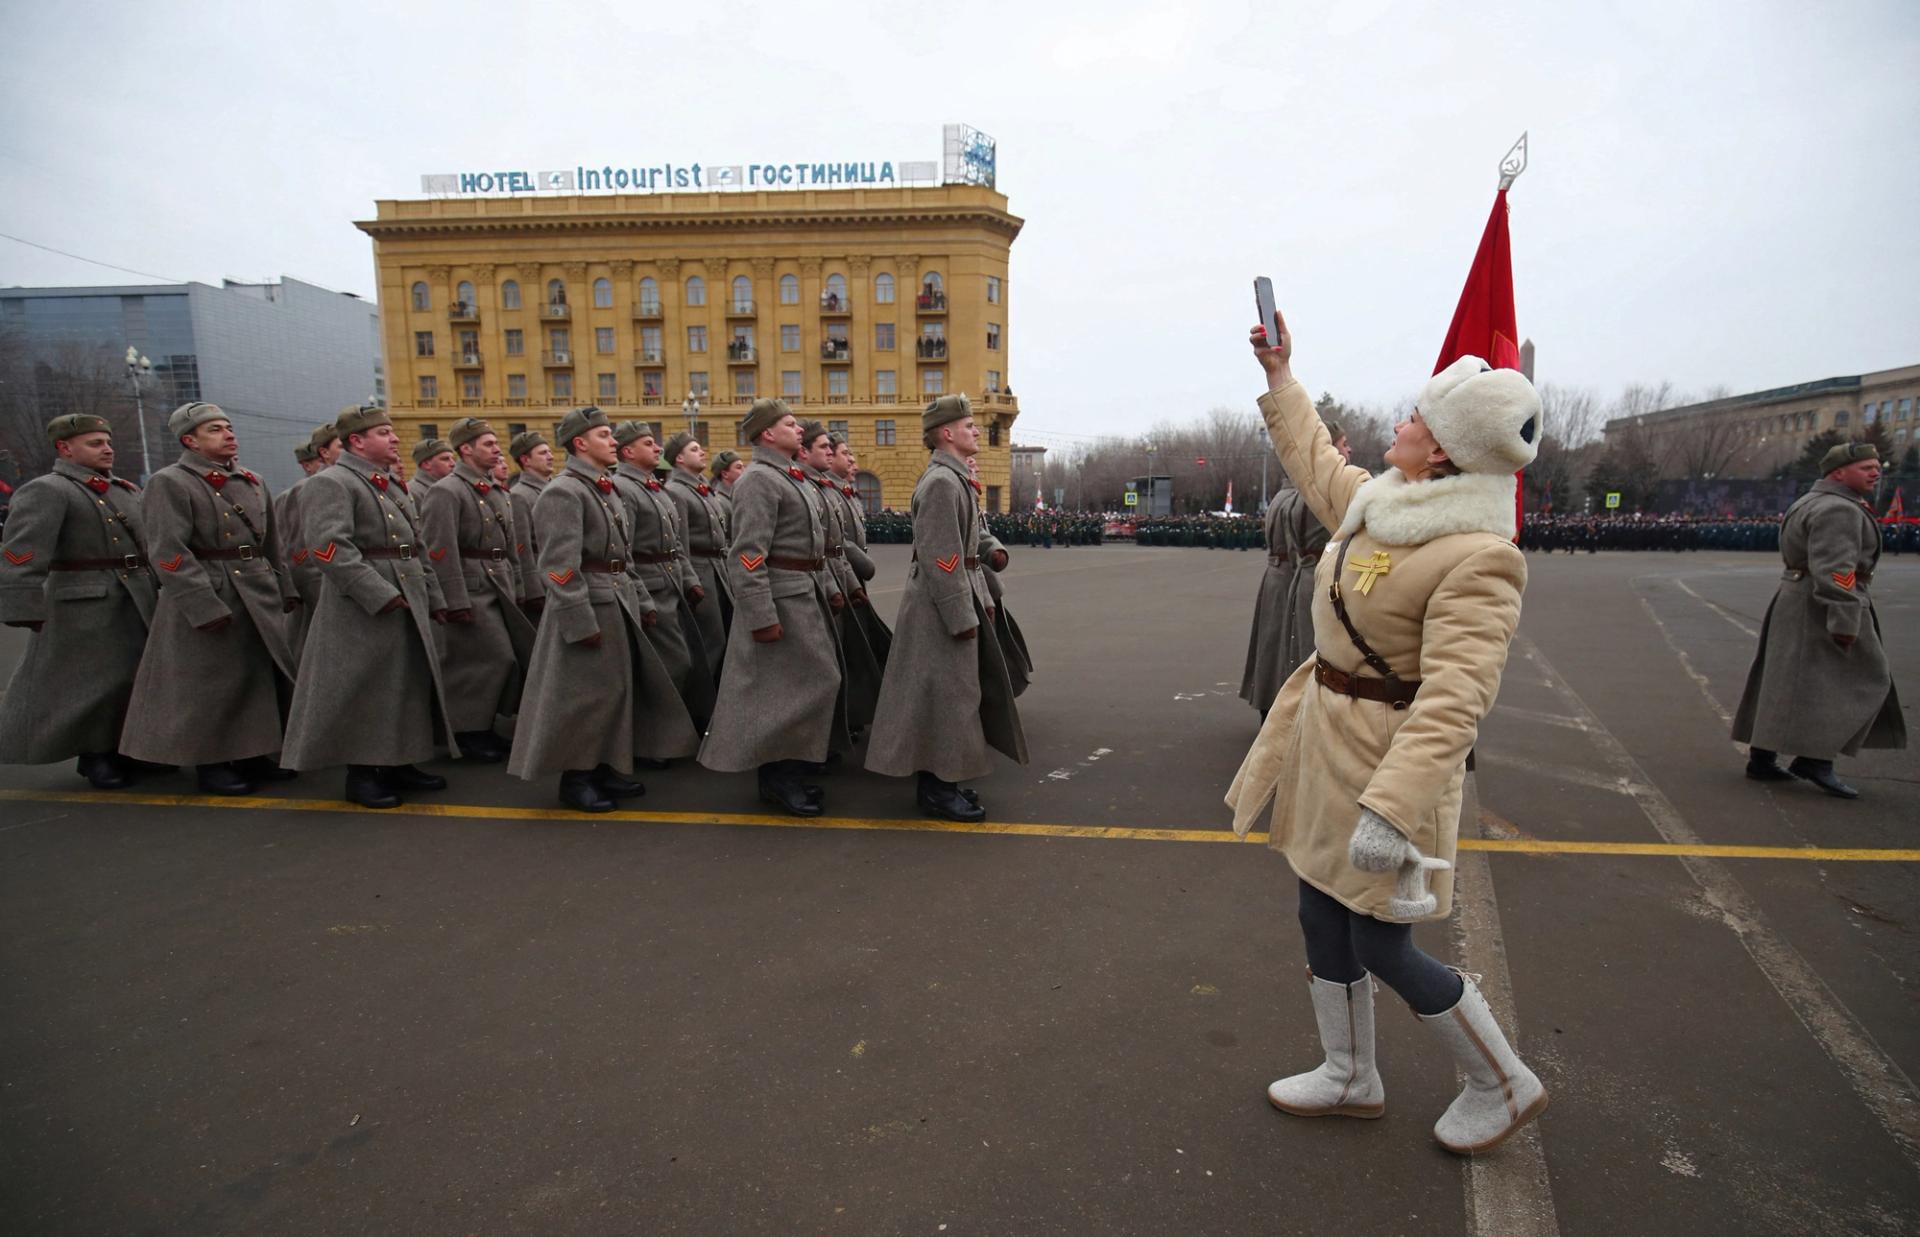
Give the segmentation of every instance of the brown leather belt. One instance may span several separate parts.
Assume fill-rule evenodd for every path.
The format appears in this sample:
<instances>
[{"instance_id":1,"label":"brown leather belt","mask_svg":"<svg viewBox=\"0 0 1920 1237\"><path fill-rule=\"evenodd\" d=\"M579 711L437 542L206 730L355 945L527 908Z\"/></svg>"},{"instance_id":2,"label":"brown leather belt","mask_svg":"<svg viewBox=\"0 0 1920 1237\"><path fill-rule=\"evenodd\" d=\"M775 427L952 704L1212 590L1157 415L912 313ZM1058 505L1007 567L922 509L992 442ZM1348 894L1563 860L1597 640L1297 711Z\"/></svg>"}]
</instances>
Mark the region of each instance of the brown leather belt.
<instances>
[{"instance_id":1,"label":"brown leather belt","mask_svg":"<svg viewBox=\"0 0 1920 1237\"><path fill-rule=\"evenodd\" d=\"M1787 569L1783 574L1782 580L1789 582L1797 582L1812 573L1805 569ZM1870 571L1857 571L1855 573L1855 584L1870 584L1874 574Z\"/></svg>"},{"instance_id":2,"label":"brown leather belt","mask_svg":"<svg viewBox=\"0 0 1920 1237\"><path fill-rule=\"evenodd\" d=\"M605 574L623 574L627 569L627 560L617 559L613 560L582 560L579 567L583 571Z\"/></svg>"},{"instance_id":3,"label":"brown leather belt","mask_svg":"<svg viewBox=\"0 0 1920 1237\"><path fill-rule=\"evenodd\" d=\"M1300 553L1297 557L1300 562L1317 562L1322 556L1322 551L1307 551Z\"/></svg>"},{"instance_id":4,"label":"brown leather belt","mask_svg":"<svg viewBox=\"0 0 1920 1237\"><path fill-rule=\"evenodd\" d=\"M769 555L766 561L770 566L785 570L808 572L815 572L825 569L825 558L794 558Z\"/></svg>"},{"instance_id":5,"label":"brown leather belt","mask_svg":"<svg viewBox=\"0 0 1920 1237\"><path fill-rule=\"evenodd\" d=\"M826 554L827 558L832 559L844 558L845 552L843 547L835 547L827 549Z\"/></svg>"},{"instance_id":6,"label":"brown leather belt","mask_svg":"<svg viewBox=\"0 0 1920 1237\"><path fill-rule=\"evenodd\" d=\"M646 565L655 565L672 563L678 558L677 554L669 552L667 553L634 553L627 562Z\"/></svg>"},{"instance_id":7,"label":"brown leather belt","mask_svg":"<svg viewBox=\"0 0 1920 1237\"><path fill-rule=\"evenodd\" d=\"M504 547L457 546L459 553L465 558L487 559L498 561L506 559L509 555L508 550Z\"/></svg>"},{"instance_id":8,"label":"brown leather belt","mask_svg":"<svg viewBox=\"0 0 1920 1237\"><path fill-rule=\"evenodd\" d=\"M1314 678L1326 689L1341 695L1394 705L1402 709L1412 702L1420 685L1420 680L1396 680L1392 682L1376 677L1354 675L1339 670L1316 658L1314 665Z\"/></svg>"},{"instance_id":9,"label":"brown leather belt","mask_svg":"<svg viewBox=\"0 0 1920 1237\"><path fill-rule=\"evenodd\" d=\"M705 549L693 548L688 552L694 556L715 559L724 559L728 556L725 551L714 549Z\"/></svg>"},{"instance_id":10,"label":"brown leather belt","mask_svg":"<svg viewBox=\"0 0 1920 1237\"><path fill-rule=\"evenodd\" d=\"M416 548L411 544L403 544L398 546L365 548L360 550L360 554L363 559L411 560L417 557Z\"/></svg>"},{"instance_id":11,"label":"brown leather belt","mask_svg":"<svg viewBox=\"0 0 1920 1237\"><path fill-rule=\"evenodd\" d=\"M1268 561L1270 566L1281 566L1286 564L1289 560L1289 556L1285 554L1268 554Z\"/></svg>"},{"instance_id":12,"label":"brown leather belt","mask_svg":"<svg viewBox=\"0 0 1920 1237\"><path fill-rule=\"evenodd\" d=\"M189 551L195 558L211 560L239 560L246 561L265 557L264 552L251 544L228 548L205 548L189 546Z\"/></svg>"},{"instance_id":13,"label":"brown leather belt","mask_svg":"<svg viewBox=\"0 0 1920 1237\"><path fill-rule=\"evenodd\" d=\"M135 554L112 558L70 559L53 560L49 565L49 571L72 572L95 570L145 570L148 564L144 556Z\"/></svg>"},{"instance_id":14,"label":"brown leather belt","mask_svg":"<svg viewBox=\"0 0 1920 1237\"><path fill-rule=\"evenodd\" d=\"M977 557L967 557L964 561L964 566L969 570L981 568L982 560Z\"/></svg>"}]
</instances>

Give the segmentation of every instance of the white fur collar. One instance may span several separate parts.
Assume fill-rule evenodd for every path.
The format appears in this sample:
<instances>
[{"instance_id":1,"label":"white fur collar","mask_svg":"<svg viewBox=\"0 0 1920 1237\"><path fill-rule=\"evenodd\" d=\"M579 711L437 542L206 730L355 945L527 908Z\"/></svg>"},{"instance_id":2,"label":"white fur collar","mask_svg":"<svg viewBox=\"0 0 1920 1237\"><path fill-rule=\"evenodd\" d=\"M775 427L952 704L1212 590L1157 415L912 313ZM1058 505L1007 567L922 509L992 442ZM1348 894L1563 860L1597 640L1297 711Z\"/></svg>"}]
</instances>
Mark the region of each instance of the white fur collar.
<instances>
[{"instance_id":1,"label":"white fur collar","mask_svg":"<svg viewBox=\"0 0 1920 1237\"><path fill-rule=\"evenodd\" d=\"M1375 540L1387 545L1406 546L1423 544L1442 536L1465 532L1489 532L1508 539L1515 534L1516 478L1509 474L1469 473L1412 483L1397 469L1389 467L1385 472L1361 484L1334 539L1342 540L1364 527Z\"/></svg>"}]
</instances>

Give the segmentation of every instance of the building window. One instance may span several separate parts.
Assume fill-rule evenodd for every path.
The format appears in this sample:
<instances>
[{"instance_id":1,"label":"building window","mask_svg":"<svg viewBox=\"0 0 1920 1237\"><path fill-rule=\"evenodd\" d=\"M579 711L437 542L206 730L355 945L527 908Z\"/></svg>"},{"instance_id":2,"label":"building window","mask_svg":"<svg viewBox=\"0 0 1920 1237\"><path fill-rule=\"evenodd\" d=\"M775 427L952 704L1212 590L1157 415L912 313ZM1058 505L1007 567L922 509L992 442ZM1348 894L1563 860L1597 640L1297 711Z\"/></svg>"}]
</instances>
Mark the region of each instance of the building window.
<instances>
[{"instance_id":1,"label":"building window","mask_svg":"<svg viewBox=\"0 0 1920 1237\"><path fill-rule=\"evenodd\" d=\"M778 285L779 291L779 303L785 305L797 305L800 301L800 288L798 278L792 274L785 274L780 277Z\"/></svg>"},{"instance_id":2,"label":"building window","mask_svg":"<svg viewBox=\"0 0 1920 1237\"><path fill-rule=\"evenodd\" d=\"M844 307L850 304L848 297L846 280L844 276L836 273L828 276L825 282L825 292L835 307Z\"/></svg>"},{"instance_id":3,"label":"building window","mask_svg":"<svg viewBox=\"0 0 1920 1237\"><path fill-rule=\"evenodd\" d=\"M698 398L706 398L710 395L709 374L705 371L694 371L689 374L689 389Z\"/></svg>"},{"instance_id":4,"label":"building window","mask_svg":"<svg viewBox=\"0 0 1920 1237\"><path fill-rule=\"evenodd\" d=\"M642 362L655 364L664 363L663 345L663 330L659 327L643 327L641 332Z\"/></svg>"},{"instance_id":5,"label":"building window","mask_svg":"<svg viewBox=\"0 0 1920 1237\"><path fill-rule=\"evenodd\" d=\"M920 309L944 309L946 304L942 278L938 271L930 271L923 278L917 304Z\"/></svg>"},{"instance_id":6,"label":"building window","mask_svg":"<svg viewBox=\"0 0 1920 1237\"><path fill-rule=\"evenodd\" d=\"M435 438L439 436L439 432L437 423L422 423L419 428L421 439Z\"/></svg>"},{"instance_id":7,"label":"building window","mask_svg":"<svg viewBox=\"0 0 1920 1237\"><path fill-rule=\"evenodd\" d=\"M644 398L653 399L659 399L663 396L664 375L658 371L648 371L643 373L642 378L643 385L642 392Z\"/></svg>"},{"instance_id":8,"label":"building window","mask_svg":"<svg viewBox=\"0 0 1920 1237\"><path fill-rule=\"evenodd\" d=\"M800 398L803 392L802 383L802 375L800 371L781 371L781 397L791 400L796 400Z\"/></svg>"},{"instance_id":9,"label":"building window","mask_svg":"<svg viewBox=\"0 0 1920 1237\"><path fill-rule=\"evenodd\" d=\"M618 392L616 375L609 373L602 373L597 375L597 400L608 403L615 403L618 399Z\"/></svg>"},{"instance_id":10,"label":"building window","mask_svg":"<svg viewBox=\"0 0 1920 1237\"><path fill-rule=\"evenodd\" d=\"M509 439L527 431L527 424L523 422L510 422L508 428L508 433Z\"/></svg>"},{"instance_id":11,"label":"building window","mask_svg":"<svg viewBox=\"0 0 1920 1237\"><path fill-rule=\"evenodd\" d=\"M882 488L879 479L869 472L861 471L856 474L856 488L866 514L870 516L878 514L882 509Z\"/></svg>"},{"instance_id":12,"label":"building window","mask_svg":"<svg viewBox=\"0 0 1920 1237\"><path fill-rule=\"evenodd\" d=\"M434 334L430 331L418 331L414 333L417 357L431 357L435 355L434 342Z\"/></svg>"},{"instance_id":13,"label":"building window","mask_svg":"<svg viewBox=\"0 0 1920 1237\"><path fill-rule=\"evenodd\" d=\"M1904 398L1899 401L1896 417L1896 421L1906 421L1908 418L1912 401L1908 398Z\"/></svg>"},{"instance_id":14,"label":"building window","mask_svg":"<svg viewBox=\"0 0 1920 1237\"><path fill-rule=\"evenodd\" d=\"M828 430L830 434L839 435L844 441L849 435L849 422L845 420L828 420Z\"/></svg>"},{"instance_id":15,"label":"building window","mask_svg":"<svg viewBox=\"0 0 1920 1237\"><path fill-rule=\"evenodd\" d=\"M501 287L501 299L503 308L517 310L522 307L520 286L517 281L509 279L504 282Z\"/></svg>"},{"instance_id":16,"label":"building window","mask_svg":"<svg viewBox=\"0 0 1920 1237\"><path fill-rule=\"evenodd\" d=\"M755 360L754 329L751 325L736 325L731 328L728 344L729 362L748 363Z\"/></svg>"},{"instance_id":17,"label":"building window","mask_svg":"<svg viewBox=\"0 0 1920 1237\"><path fill-rule=\"evenodd\" d=\"M573 375L569 372L555 372L550 378L550 389L552 398L564 401L570 401L573 396Z\"/></svg>"},{"instance_id":18,"label":"building window","mask_svg":"<svg viewBox=\"0 0 1920 1237\"><path fill-rule=\"evenodd\" d=\"M416 282L412 285L411 294L412 308L417 311L429 311L431 307L431 299L428 285L424 282Z\"/></svg>"},{"instance_id":19,"label":"building window","mask_svg":"<svg viewBox=\"0 0 1920 1237\"><path fill-rule=\"evenodd\" d=\"M547 288L547 301L549 305L558 306L567 304L565 286L563 280L555 278L548 281Z\"/></svg>"},{"instance_id":20,"label":"building window","mask_svg":"<svg viewBox=\"0 0 1920 1237\"><path fill-rule=\"evenodd\" d=\"M929 395L939 395L944 393L944 369L939 367L930 367L922 370L922 393Z\"/></svg>"},{"instance_id":21,"label":"building window","mask_svg":"<svg viewBox=\"0 0 1920 1237\"><path fill-rule=\"evenodd\" d=\"M988 446L997 447L1001 445L1001 427L997 419L989 422L988 431Z\"/></svg>"},{"instance_id":22,"label":"building window","mask_svg":"<svg viewBox=\"0 0 1920 1237\"><path fill-rule=\"evenodd\" d=\"M732 311L737 312L752 312L753 304L751 279L743 275L733 278L731 287Z\"/></svg>"},{"instance_id":23,"label":"building window","mask_svg":"<svg viewBox=\"0 0 1920 1237\"><path fill-rule=\"evenodd\" d=\"M885 397L891 402L892 398L897 396L897 378L896 371L890 370L875 371L875 392L877 397Z\"/></svg>"},{"instance_id":24,"label":"building window","mask_svg":"<svg viewBox=\"0 0 1920 1237\"><path fill-rule=\"evenodd\" d=\"M437 400L437 378L433 375L422 375L418 378L420 403L424 406L432 406Z\"/></svg>"},{"instance_id":25,"label":"building window","mask_svg":"<svg viewBox=\"0 0 1920 1237\"><path fill-rule=\"evenodd\" d=\"M996 485L988 485L985 492L987 512L996 514L1001 512L1001 487Z\"/></svg>"},{"instance_id":26,"label":"building window","mask_svg":"<svg viewBox=\"0 0 1920 1237\"><path fill-rule=\"evenodd\" d=\"M476 358L479 353L478 332L471 330L461 330L457 343L457 350L460 355L467 358Z\"/></svg>"},{"instance_id":27,"label":"building window","mask_svg":"<svg viewBox=\"0 0 1920 1237\"><path fill-rule=\"evenodd\" d=\"M688 326L687 331L688 351L694 353L703 353L707 351L707 332L705 326Z\"/></svg>"},{"instance_id":28,"label":"building window","mask_svg":"<svg viewBox=\"0 0 1920 1237\"><path fill-rule=\"evenodd\" d=\"M986 390L990 392L999 392L1001 388L1001 371L989 369L986 373Z\"/></svg>"},{"instance_id":29,"label":"building window","mask_svg":"<svg viewBox=\"0 0 1920 1237\"><path fill-rule=\"evenodd\" d=\"M783 324L780 328L781 351L786 352L798 352L800 348L800 328L796 325Z\"/></svg>"},{"instance_id":30,"label":"building window","mask_svg":"<svg viewBox=\"0 0 1920 1237\"><path fill-rule=\"evenodd\" d=\"M527 383L526 376L522 374L512 374L507 377L507 394L509 399L524 400L527 394Z\"/></svg>"},{"instance_id":31,"label":"building window","mask_svg":"<svg viewBox=\"0 0 1920 1237\"><path fill-rule=\"evenodd\" d=\"M874 299L876 304L891 304L895 302L895 281L893 275L886 273L881 273L875 276L874 287Z\"/></svg>"},{"instance_id":32,"label":"building window","mask_svg":"<svg viewBox=\"0 0 1920 1237\"><path fill-rule=\"evenodd\" d=\"M558 354L567 354L570 350L570 336L567 328L551 328L549 334L551 352Z\"/></svg>"},{"instance_id":33,"label":"building window","mask_svg":"<svg viewBox=\"0 0 1920 1237\"><path fill-rule=\"evenodd\" d=\"M479 401L483 396L481 375L468 373L462 376L462 397L464 401Z\"/></svg>"},{"instance_id":34,"label":"building window","mask_svg":"<svg viewBox=\"0 0 1920 1237\"><path fill-rule=\"evenodd\" d=\"M845 402L849 393L849 380L848 371L843 368L835 368L827 370L827 393L830 400Z\"/></svg>"},{"instance_id":35,"label":"building window","mask_svg":"<svg viewBox=\"0 0 1920 1237\"><path fill-rule=\"evenodd\" d=\"M505 354L512 356L524 355L524 332L520 329L508 329L504 333Z\"/></svg>"},{"instance_id":36,"label":"building window","mask_svg":"<svg viewBox=\"0 0 1920 1237\"><path fill-rule=\"evenodd\" d=\"M893 351L896 345L895 338L895 323L875 323L875 347L877 351Z\"/></svg>"},{"instance_id":37,"label":"building window","mask_svg":"<svg viewBox=\"0 0 1920 1237\"><path fill-rule=\"evenodd\" d=\"M986 298L988 303L997 304L1001 302L1001 281L999 277L988 276L986 280Z\"/></svg>"},{"instance_id":38,"label":"building window","mask_svg":"<svg viewBox=\"0 0 1920 1237\"><path fill-rule=\"evenodd\" d=\"M476 305L476 296L474 286L471 282L461 281L457 286L456 295L459 302L462 306L470 310Z\"/></svg>"},{"instance_id":39,"label":"building window","mask_svg":"<svg viewBox=\"0 0 1920 1237\"><path fill-rule=\"evenodd\" d=\"M986 327L986 349L995 351L999 350L1001 330L999 324L989 322Z\"/></svg>"},{"instance_id":40,"label":"building window","mask_svg":"<svg viewBox=\"0 0 1920 1237\"><path fill-rule=\"evenodd\" d=\"M691 306L704 306L706 302L705 281L700 277L694 276L688 278L686 282L686 305Z\"/></svg>"},{"instance_id":41,"label":"building window","mask_svg":"<svg viewBox=\"0 0 1920 1237\"><path fill-rule=\"evenodd\" d=\"M594 280L592 287L593 303L595 308L611 308L613 304L613 292L610 280L603 277Z\"/></svg>"},{"instance_id":42,"label":"building window","mask_svg":"<svg viewBox=\"0 0 1920 1237\"><path fill-rule=\"evenodd\" d=\"M756 396L756 371L749 368L732 370L733 392L735 402L744 403L751 402Z\"/></svg>"},{"instance_id":43,"label":"building window","mask_svg":"<svg viewBox=\"0 0 1920 1237\"><path fill-rule=\"evenodd\" d=\"M889 419L881 419L875 421L875 440L877 446L893 446L897 444L896 429L896 421Z\"/></svg>"},{"instance_id":44,"label":"building window","mask_svg":"<svg viewBox=\"0 0 1920 1237\"><path fill-rule=\"evenodd\" d=\"M612 327L596 327L595 332L595 344L596 352L602 354L611 354L614 350L614 332Z\"/></svg>"},{"instance_id":45,"label":"building window","mask_svg":"<svg viewBox=\"0 0 1920 1237\"><path fill-rule=\"evenodd\" d=\"M1874 409L1875 405L1871 402L1867 402L1862 409L1862 424L1869 424L1872 422Z\"/></svg>"},{"instance_id":46,"label":"building window","mask_svg":"<svg viewBox=\"0 0 1920 1237\"><path fill-rule=\"evenodd\" d=\"M640 311L648 313L659 313L661 305L657 280L650 276L640 279L638 297Z\"/></svg>"},{"instance_id":47,"label":"building window","mask_svg":"<svg viewBox=\"0 0 1920 1237\"><path fill-rule=\"evenodd\" d=\"M1836 412L1834 422L1834 428L1838 429L1846 427L1849 423L1850 419L1850 413L1845 410Z\"/></svg>"}]
</instances>

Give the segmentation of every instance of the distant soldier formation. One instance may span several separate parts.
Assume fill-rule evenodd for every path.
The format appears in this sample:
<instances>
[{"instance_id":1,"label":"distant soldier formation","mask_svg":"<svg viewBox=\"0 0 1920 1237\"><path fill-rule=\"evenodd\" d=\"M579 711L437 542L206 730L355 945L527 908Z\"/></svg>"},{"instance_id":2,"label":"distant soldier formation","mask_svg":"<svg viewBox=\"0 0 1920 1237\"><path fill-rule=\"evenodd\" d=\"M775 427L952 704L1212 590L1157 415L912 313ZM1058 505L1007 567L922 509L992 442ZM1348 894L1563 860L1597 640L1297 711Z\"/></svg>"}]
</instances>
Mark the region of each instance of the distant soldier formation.
<instances>
[{"instance_id":1,"label":"distant soldier formation","mask_svg":"<svg viewBox=\"0 0 1920 1237\"><path fill-rule=\"evenodd\" d=\"M866 743L865 768L910 778L922 813L965 822L986 819L978 793L959 784L990 772L990 748L1024 765L1028 756L1016 704L1034 668L999 581L1009 553L986 524L973 464L981 439L965 395L936 398L921 415L930 462L904 518L914 550L895 631L874 610L867 590L877 574L850 446L774 398L755 402L740 429L751 455L708 451L688 433L659 442L650 426L585 407L567 413L554 442L523 432L504 445L486 420L468 416L413 448L414 477L399 479L400 439L383 407L348 407L294 451L305 475L277 498L240 462L233 424L213 403L183 404L167 421L182 455L140 487L113 474L113 433L101 417L61 416L46 427L58 458L52 472L19 487L0 545L0 621L32 633L0 709L0 764L74 760L93 787L111 790L192 765L202 792L238 796L315 769L345 768L344 798L376 810L449 784L422 764L440 757L502 763L520 779L556 778L559 801L578 812L603 812L645 792L633 772L692 757L710 770L756 772L761 799L799 817L826 811L820 776Z\"/></svg>"},{"instance_id":2,"label":"distant soldier formation","mask_svg":"<svg viewBox=\"0 0 1920 1237\"><path fill-rule=\"evenodd\" d=\"M1528 514L1523 520L1520 537L1521 549L1544 552L1595 553L1601 550L1695 551L1699 550L1780 552L1783 518L1726 518L1674 515L1595 517L1582 515ZM1877 522L1883 550L1894 555L1920 551L1920 522L1898 519Z\"/></svg>"}]
</instances>

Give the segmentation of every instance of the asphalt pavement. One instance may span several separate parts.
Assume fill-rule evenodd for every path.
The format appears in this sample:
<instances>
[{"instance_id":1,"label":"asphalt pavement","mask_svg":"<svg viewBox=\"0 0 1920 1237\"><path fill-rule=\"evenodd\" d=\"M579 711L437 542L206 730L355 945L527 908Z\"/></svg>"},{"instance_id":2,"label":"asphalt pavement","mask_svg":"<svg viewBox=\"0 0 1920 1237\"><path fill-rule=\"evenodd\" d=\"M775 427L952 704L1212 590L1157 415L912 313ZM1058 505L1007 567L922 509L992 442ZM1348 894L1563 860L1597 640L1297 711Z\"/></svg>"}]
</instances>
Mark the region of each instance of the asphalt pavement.
<instances>
[{"instance_id":1,"label":"asphalt pavement","mask_svg":"<svg viewBox=\"0 0 1920 1237\"><path fill-rule=\"evenodd\" d=\"M1860 801L1745 781L1727 729L1779 565L1762 554L1535 555L1520 636L1478 750L1479 821L1467 828L1455 919L1417 930L1424 948L1477 972L1554 1099L1528 1135L1469 1163L1436 1147L1429 1130L1457 1086L1445 1051L1383 991L1379 1035L1389 1114L1380 1121L1291 1119L1266 1105L1265 1083L1318 1061L1289 872L1263 844L1232 840L1221 798L1259 720L1236 696L1261 554L1116 546L1015 550L1007 594L1039 664L1021 707L1034 760L979 781L990 826L939 828L914 816L911 784L845 768L827 778L830 820L806 826L764 814L750 778L682 767L651 774L635 812L580 818L496 766L444 763L453 786L387 814L346 808L336 774L308 775L251 801L202 800L185 772L118 794L88 792L69 767L0 768L0 1229L16 1233L1024 1234L1902 1232L1920 1231L1920 761L1912 750L1840 762ZM1920 561L1887 560L1873 584L1903 698L1920 702ZM883 546L875 603L896 606L907 548ZM0 628L0 669L17 659L24 634Z\"/></svg>"}]
</instances>

